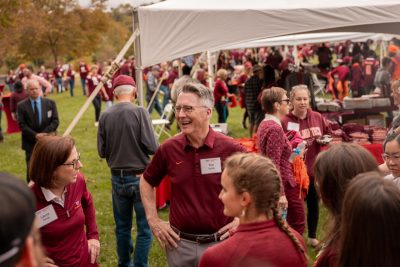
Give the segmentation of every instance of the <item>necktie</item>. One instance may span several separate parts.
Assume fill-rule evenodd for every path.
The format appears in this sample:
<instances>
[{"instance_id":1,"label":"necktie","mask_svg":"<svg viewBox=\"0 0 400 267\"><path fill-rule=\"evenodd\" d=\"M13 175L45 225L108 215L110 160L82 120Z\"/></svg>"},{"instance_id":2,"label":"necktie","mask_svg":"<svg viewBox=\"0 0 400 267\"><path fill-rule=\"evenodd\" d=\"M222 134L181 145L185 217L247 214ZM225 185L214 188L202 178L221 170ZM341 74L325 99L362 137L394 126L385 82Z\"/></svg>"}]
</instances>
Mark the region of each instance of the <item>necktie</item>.
<instances>
[{"instance_id":1,"label":"necktie","mask_svg":"<svg viewBox=\"0 0 400 267\"><path fill-rule=\"evenodd\" d=\"M40 124L39 111L37 106L37 102L35 101L34 101L34 121L38 128L39 126L40 128Z\"/></svg>"}]
</instances>

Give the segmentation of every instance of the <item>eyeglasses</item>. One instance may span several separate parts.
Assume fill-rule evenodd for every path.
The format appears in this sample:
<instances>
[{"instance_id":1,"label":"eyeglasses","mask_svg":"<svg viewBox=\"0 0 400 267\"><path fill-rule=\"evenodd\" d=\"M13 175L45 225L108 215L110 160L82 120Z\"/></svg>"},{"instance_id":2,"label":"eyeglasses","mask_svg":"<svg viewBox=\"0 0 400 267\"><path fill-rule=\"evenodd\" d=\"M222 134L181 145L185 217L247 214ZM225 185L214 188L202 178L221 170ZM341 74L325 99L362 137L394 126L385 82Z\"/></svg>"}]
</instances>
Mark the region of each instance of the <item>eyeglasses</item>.
<instances>
[{"instance_id":1,"label":"eyeglasses","mask_svg":"<svg viewBox=\"0 0 400 267\"><path fill-rule=\"evenodd\" d=\"M385 162L390 161L388 160L392 160L396 162L400 161L400 154L392 154L394 155L387 154L383 153L385 154L382 154L382 157Z\"/></svg>"},{"instance_id":2,"label":"eyeglasses","mask_svg":"<svg viewBox=\"0 0 400 267\"><path fill-rule=\"evenodd\" d=\"M181 110L186 114L192 113L196 107L200 107L207 108L206 106L175 106L174 110L177 115Z\"/></svg>"},{"instance_id":3,"label":"eyeglasses","mask_svg":"<svg viewBox=\"0 0 400 267\"><path fill-rule=\"evenodd\" d=\"M74 160L70 163L65 163L60 165L64 165L71 166L75 169L77 169L78 165L78 164L80 161L80 153L78 153L78 158Z\"/></svg>"},{"instance_id":4,"label":"eyeglasses","mask_svg":"<svg viewBox=\"0 0 400 267\"><path fill-rule=\"evenodd\" d=\"M288 105L290 103L290 99L284 99L279 102L287 102Z\"/></svg>"}]
</instances>

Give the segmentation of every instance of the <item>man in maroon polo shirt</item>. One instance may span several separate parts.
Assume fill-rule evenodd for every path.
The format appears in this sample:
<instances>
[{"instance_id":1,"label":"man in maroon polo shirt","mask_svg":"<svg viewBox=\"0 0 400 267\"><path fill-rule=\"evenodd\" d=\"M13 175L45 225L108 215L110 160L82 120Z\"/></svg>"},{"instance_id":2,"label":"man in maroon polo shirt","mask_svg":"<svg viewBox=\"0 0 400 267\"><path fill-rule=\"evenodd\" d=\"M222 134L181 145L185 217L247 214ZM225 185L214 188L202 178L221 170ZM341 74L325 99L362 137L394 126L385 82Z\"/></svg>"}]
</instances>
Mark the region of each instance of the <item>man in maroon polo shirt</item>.
<instances>
[{"instance_id":1,"label":"man in maroon polo shirt","mask_svg":"<svg viewBox=\"0 0 400 267\"><path fill-rule=\"evenodd\" d=\"M81 82L82 91L84 96L86 95L86 79L89 73L89 68L88 66L84 61L80 61L79 70L79 71Z\"/></svg>"},{"instance_id":2,"label":"man in maroon polo shirt","mask_svg":"<svg viewBox=\"0 0 400 267\"><path fill-rule=\"evenodd\" d=\"M210 128L209 123L214 103L213 91L201 84L186 84L178 96L175 108L176 118L182 133L164 142L157 151L150 164L145 171L141 180L140 189L142 199L145 209L148 222L153 233L162 247L167 247L168 266L196 266L204 250L208 247L228 236L228 230L237 225L238 221L224 216L222 203L218 198L221 188L220 181L224 159L236 152L242 152L246 150L231 138L215 132ZM170 223L164 221L158 218L155 201L155 188L167 174L171 180L171 202L169 219Z\"/></svg>"}]
</instances>

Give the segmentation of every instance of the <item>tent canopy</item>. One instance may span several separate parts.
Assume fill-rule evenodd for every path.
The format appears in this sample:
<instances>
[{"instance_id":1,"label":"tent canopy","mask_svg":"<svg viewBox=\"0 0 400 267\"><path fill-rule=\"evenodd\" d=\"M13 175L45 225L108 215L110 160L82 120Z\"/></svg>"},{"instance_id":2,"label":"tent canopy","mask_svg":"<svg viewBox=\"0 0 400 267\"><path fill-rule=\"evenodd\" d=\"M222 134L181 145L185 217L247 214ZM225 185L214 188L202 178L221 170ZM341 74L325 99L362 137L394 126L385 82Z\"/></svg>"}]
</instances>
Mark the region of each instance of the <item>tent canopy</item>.
<instances>
[{"instance_id":1,"label":"tent canopy","mask_svg":"<svg viewBox=\"0 0 400 267\"><path fill-rule=\"evenodd\" d=\"M317 1L305 0L294 1L290 0L271 1L259 0L168 0L152 5L138 8L142 66L149 66L157 63L208 50L216 51L238 43L253 41L266 38L299 33L322 32L371 32L400 34L400 21L397 16L400 12L400 0L321 0Z\"/></svg>"},{"instance_id":2,"label":"tent canopy","mask_svg":"<svg viewBox=\"0 0 400 267\"><path fill-rule=\"evenodd\" d=\"M319 43L332 42L334 43L339 42L343 42L347 40L350 40L354 42L362 42L370 39L374 41L382 40L385 41L390 41L393 37L397 37L397 35L386 34L368 33L346 32L333 32L331 33L316 33L300 34L285 36L274 37L263 39L247 42L242 42L225 47L224 46L224 50L229 50L241 48L246 48L265 47L270 46L291 45L312 44Z\"/></svg>"}]
</instances>

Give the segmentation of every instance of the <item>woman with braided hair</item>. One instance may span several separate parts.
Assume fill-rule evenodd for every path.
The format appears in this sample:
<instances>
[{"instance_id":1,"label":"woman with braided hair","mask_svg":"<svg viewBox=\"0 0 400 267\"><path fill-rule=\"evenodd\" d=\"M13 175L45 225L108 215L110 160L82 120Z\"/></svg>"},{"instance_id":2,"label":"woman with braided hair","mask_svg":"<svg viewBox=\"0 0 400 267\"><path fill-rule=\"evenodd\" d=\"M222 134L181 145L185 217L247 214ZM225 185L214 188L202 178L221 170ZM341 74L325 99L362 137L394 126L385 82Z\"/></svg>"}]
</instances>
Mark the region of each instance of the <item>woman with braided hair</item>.
<instances>
[{"instance_id":1,"label":"woman with braided hair","mask_svg":"<svg viewBox=\"0 0 400 267\"><path fill-rule=\"evenodd\" d=\"M280 196L281 179L278 171L271 160L260 155L239 153L229 157L224 164L224 170L221 178L222 190L219 196L224 205L224 215L239 218L240 224L227 240L207 249L200 260L199 267L217 266L222 267L226 266L233 267L246 266L259 267L263 266L286 267L300 267L307 266L307 258L303 237L289 226L281 217L278 208L278 204Z\"/></svg>"}]
</instances>

